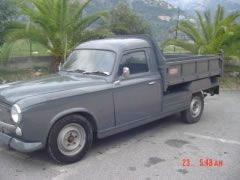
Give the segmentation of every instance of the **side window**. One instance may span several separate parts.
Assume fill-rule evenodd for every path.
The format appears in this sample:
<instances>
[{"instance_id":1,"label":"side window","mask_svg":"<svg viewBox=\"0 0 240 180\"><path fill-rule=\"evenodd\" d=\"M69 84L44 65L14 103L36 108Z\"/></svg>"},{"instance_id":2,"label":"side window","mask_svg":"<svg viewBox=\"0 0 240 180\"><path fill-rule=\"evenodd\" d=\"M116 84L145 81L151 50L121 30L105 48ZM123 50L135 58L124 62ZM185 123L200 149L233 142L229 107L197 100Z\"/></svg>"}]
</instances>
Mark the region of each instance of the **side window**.
<instances>
[{"instance_id":1,"label":"side window","mask_svg":"<svg viewBox=\"0 0 240 180\"><path fill-rule=\"evenodd\" d=\"M122 75L123 69L124 67L128 67L130 70L130 74L135 74L147 72L149 71L148 62L147 64L147 59L146 55L144 51L138 51L140 52L135 52L124 55L120 64L118 73L120 77Z\"/></svg>"}]
</instances>

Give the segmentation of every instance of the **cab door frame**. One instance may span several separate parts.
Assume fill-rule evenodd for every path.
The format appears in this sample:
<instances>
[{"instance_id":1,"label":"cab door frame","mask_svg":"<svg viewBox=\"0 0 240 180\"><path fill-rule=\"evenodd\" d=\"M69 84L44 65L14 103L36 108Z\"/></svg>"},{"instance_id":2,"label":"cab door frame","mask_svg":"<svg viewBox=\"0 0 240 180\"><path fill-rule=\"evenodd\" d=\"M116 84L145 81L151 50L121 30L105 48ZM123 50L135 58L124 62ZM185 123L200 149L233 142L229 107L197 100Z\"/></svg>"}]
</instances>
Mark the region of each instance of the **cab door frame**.
<instances>
[{"instance_id":1,"label":"cab door frame","mask_svg":"<svg viewBox=\"0 0 240 180\"><path fill-rule=\"evenodd\" d=\"M123 53L120 59L116 73L116 80L113 84L113 95L115 114L115 120L116 126L120 126L125 125L129 123L133 123L135 121L139 121L151 118L151 117L155 116L161 112L161 108L162 102L161 100L162 96L161 89L162 91L161 84L161 78L159 73L153 71L150 59L150 54L147 48L143 48L139 49L131 50ZM144 52L146 57L148 68L148 72L139 73L130 75L128 79L124 79L118 76L118 69L123 58L127 55L133 53L137 52Z\"/></svg>"}]
</instances>

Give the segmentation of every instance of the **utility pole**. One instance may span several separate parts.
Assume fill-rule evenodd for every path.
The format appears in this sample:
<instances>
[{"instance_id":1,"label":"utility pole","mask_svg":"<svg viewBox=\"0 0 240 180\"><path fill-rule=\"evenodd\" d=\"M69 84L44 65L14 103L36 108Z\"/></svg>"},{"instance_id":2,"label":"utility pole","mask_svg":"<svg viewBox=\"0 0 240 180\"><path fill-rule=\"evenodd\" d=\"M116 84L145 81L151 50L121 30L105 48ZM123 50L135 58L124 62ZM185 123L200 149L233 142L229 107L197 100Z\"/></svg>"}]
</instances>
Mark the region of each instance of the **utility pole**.
<instances>
[{"instance_id":1,"label":"utility pole","mask_svg":"<svg viewBox=\"0 0 240 180\"><path fill-rule=\"evenodd\" d=\"M176 41L178 38L178 30L180 17L180 9L178 6L178 10L177 21L176 32L175 37ZM174 53L176 50L176 46L174 46Z\"/></svg>"},{"instance_id":2,"label":"utility pole","mask_svg":"<svg viewBox=\"0 0 240 180\"><path fill-rule=\"evenodd\" d=\"M30 52L30 58L32 58L32 42L30 38L29 40Z\"/></svg>"},{"instance_id":3,"label":"utility pole","mask_svg":"<svg viewBox=\"0 0 240 180\"><path fill-rule=\"evenodd\" d=\"M32 44L31 37L30 35L29 41L29 45L30 55L30 59L32 59ZM30 32L31 30L31 21L32 21L30 16L29 29Z\"/></svg>"}]
</instances>

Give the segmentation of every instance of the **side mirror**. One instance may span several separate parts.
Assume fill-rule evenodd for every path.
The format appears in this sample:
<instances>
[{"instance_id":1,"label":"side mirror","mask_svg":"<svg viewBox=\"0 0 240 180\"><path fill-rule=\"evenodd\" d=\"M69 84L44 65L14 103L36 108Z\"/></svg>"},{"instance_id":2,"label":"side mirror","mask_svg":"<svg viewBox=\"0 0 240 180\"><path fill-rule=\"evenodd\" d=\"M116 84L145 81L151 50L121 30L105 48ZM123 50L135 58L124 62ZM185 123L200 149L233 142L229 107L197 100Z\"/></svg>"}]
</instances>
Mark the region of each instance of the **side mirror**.
<instances>
[{"instance_id":1,"label":"side mirror","mask_svg":"<svg viewBox=\"0 0 240 180\"><path fill-rule=\"evenodd\" d=\"M128 67L124 67L123 70L123 74L122 75L125 79L129 78L130 74L130 69Z\"/></svg>"}]
</instances>

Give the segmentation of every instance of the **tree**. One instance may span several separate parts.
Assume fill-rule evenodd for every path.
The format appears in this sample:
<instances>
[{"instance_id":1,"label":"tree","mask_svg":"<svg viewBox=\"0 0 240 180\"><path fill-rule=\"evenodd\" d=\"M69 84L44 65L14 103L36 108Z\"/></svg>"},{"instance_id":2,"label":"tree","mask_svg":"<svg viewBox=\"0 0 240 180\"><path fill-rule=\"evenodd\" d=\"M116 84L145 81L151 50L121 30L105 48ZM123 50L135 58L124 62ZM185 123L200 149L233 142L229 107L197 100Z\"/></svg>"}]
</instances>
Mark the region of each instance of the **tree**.
<instances>
[{"instance_id":1,"label":"tree","mask_svg":"<svg viewBox=\"0 0 240 180\"><path fill-rule=\"evenodd\" d=\"M59 63L63 62L67 55L80 43L107 33L107 30L101 26L93 27L91 26L102 19L106 14L105 12L98 12L90 14L85 14L85 9L91 1L89 0L84 3L80 3L79 1L75 0L21 0L19 4L20 9L24 16L26 16L28 20L23 22L17 21L9 23L6 29L6 38L7 42L15 42L19 40L28 40L39 43L52 53L51 54L56 58L55 59L51 66L52 71L56 70Z\"/></svg>"},{"instance_id":2,"label":"tree","mask_svg":"<svg viewBox=\"0 0 240 180\"><path fill-rule=\"evenodd\" d=\"M151 30L150 26L143 17L142 17L128 6L128 4L124 3L120 3L112 9L109 13L109 17L110 21L109 23L109 27L114 34L118 35L122 35L141 34L151 34Z\"/></svg>"},{"instance_id":3,"label":"tree","mask_svg":"<svg viewBox=\"0 0 240 180\"><path fill-rule=\"evenodd\" d=\"M239 60L240 56L240 48L239 50L240 44L240 25L236 25L235 27L234 25L234 35L227 39L224 44L223 47L225 49L225 53L229 56L234 56L238 58Z\"/></svg>"},{"instance_id":4,"label":"tree","mask_svg":"<svg viewBox=\"0 0 240 180\"><path fill-rule=\"evenodd\" d=\"M177 46L189 51L195 54L203 54L218 53L219 49L223 48L226 43L230 38L234 38L236 32L234 27L236 19L239 17L240 13L238 12L231 13L231 14L225 17L224 8L219 5L215 13L214 19L211 15L210 11L205 11L204 13L196 12L198 22L199 23L195 24L189 21L185 20L180 21L178 26L176 29L181 32L186 36L188 40L173 39L169 39L162 44L162 47L167 47L165 46L172 45Z\"/></svg>"},{"instance_id":5,"label":"tree","mask_svg":"<svg viewBox=\"0 0 240 180\"><path fill-rule=\"evenodd\" d=\"M0 46L2 46L4 42L3 41L3 34L5 26L7 22L11 21L16 18L17 10L16 6L14 5L16 4L15 0L1 0L0 3Z\"/></svg>"}]
</instances>

